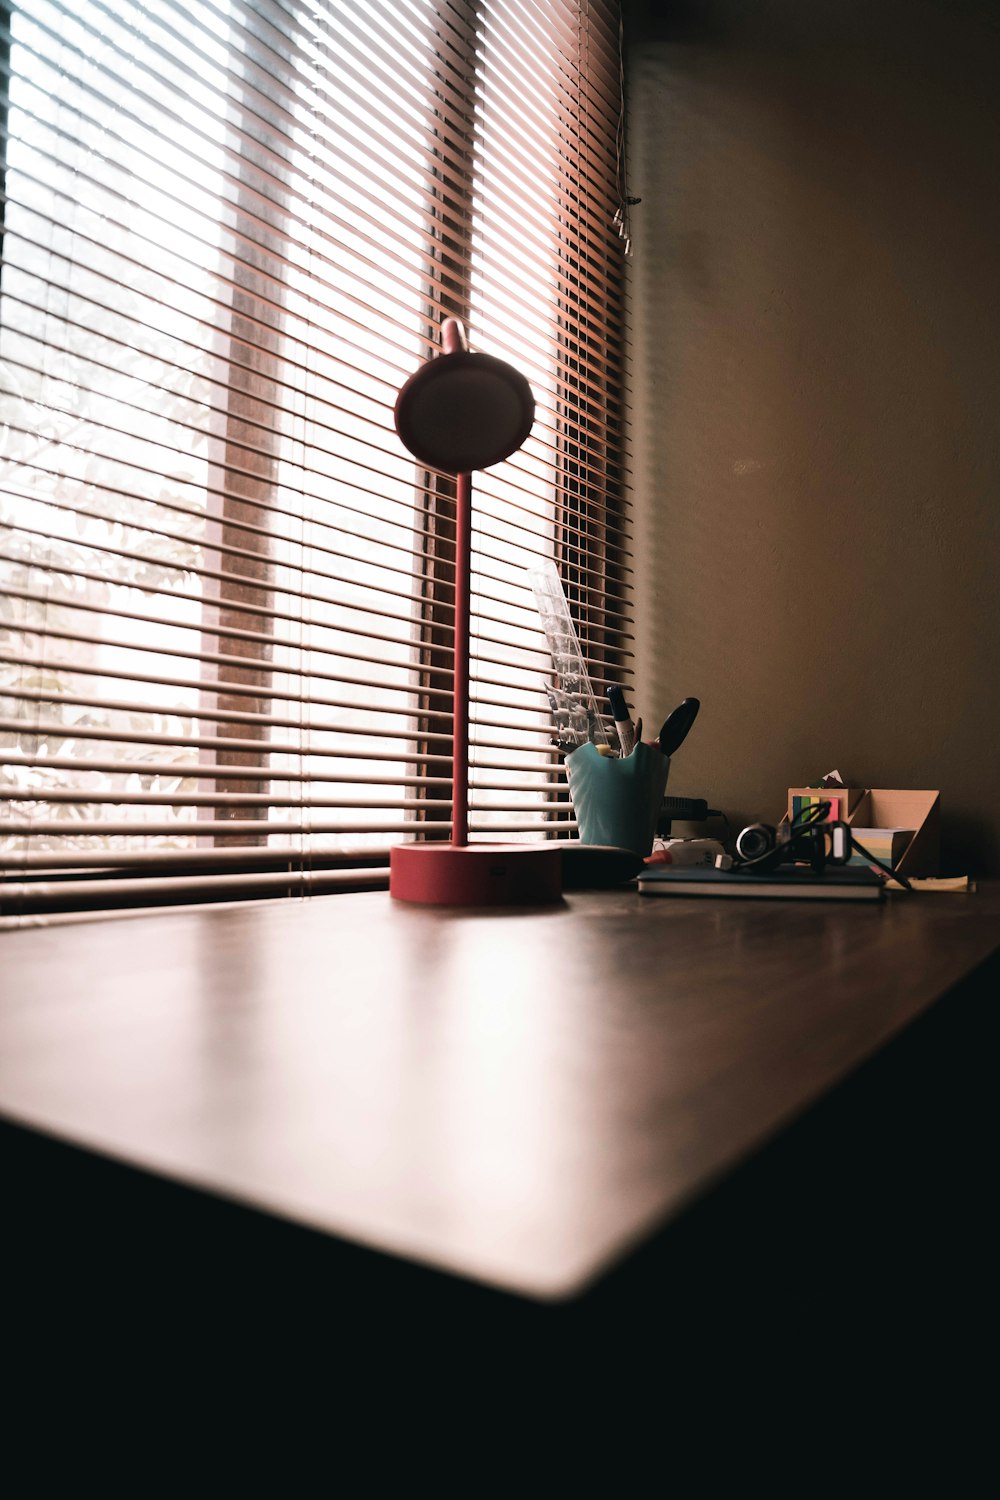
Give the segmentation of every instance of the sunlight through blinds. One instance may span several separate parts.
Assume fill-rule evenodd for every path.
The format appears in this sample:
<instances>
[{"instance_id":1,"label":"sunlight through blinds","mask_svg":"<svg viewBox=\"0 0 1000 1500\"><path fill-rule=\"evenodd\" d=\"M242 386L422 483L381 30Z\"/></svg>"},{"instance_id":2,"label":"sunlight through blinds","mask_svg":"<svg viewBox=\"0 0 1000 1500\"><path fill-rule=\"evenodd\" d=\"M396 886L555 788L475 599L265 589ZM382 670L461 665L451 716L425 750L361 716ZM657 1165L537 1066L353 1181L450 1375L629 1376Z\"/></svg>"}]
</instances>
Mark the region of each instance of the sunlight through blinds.
<instances>
[{"instance_id":1,"label":"sunlight through blinds","mask_svg":"<svg viewBox=\"0 0 1000 1500\"><path fill-rule=\"evenodd\" d=\"M41 913L384 885L390 844L404 838L447 838L450 828L454 480L416 465L393 431L398 386L438 347L442 317L462 319L472 348L508 359L527 375L536 399L536 426L521 453L477 478L474 525L470 831L473 838L554 838L574 830L544 693L552 671L524 569L539 556L558 560L596 686L629 678L629 557L622 393L624 276L615 216L621 107L617 6L576 0L301 0L20 0L0 6L4 196L0 345L0 921Z\"/></svg>"}]
</instances>

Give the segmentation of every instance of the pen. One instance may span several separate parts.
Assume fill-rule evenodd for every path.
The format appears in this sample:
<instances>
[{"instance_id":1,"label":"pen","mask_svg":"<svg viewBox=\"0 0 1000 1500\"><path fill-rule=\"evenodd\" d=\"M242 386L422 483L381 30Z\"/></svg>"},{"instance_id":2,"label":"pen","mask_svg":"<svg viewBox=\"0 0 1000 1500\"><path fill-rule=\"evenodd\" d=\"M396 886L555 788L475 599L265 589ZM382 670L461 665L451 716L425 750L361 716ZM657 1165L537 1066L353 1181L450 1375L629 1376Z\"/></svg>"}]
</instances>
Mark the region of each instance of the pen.
<instances>
[{"instance_id":1,"label":"pen","mask_svg":"<svg viewBox=\"0 0 1000 1500\"><path fill-rule=\"evenodd\" d=\"M610 705L623 756L627 756L635 745L635 731L625 701L623 692L620 686L612 685L607 688L607 695Z\"/></svg>"}]
</instances>

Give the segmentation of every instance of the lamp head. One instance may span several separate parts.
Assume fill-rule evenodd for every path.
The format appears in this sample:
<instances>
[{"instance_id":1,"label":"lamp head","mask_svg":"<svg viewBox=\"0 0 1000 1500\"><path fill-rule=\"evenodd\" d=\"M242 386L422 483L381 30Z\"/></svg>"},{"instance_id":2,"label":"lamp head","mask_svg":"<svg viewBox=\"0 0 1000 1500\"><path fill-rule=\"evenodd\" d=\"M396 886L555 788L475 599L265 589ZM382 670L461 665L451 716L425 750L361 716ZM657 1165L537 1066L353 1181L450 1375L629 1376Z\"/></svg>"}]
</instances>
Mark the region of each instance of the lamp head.
<instances>
[{"instance_id":1,"label":"lamp head","mask_svg":"<svg viewBox=\"0 0 1000 1500\"><path fill-rule=\"evenodd\" d=\"M408 378L398 393L394 414L396 429L405 447L424 465L452 474L467 473L501 462L522 446L530 432L534 417L534 399L527 379L511 365L489 354L469 352L465 346L464 333L458 320L447 319L441 332L445 352L429 360Z\"/></svg>"}]
</instances>

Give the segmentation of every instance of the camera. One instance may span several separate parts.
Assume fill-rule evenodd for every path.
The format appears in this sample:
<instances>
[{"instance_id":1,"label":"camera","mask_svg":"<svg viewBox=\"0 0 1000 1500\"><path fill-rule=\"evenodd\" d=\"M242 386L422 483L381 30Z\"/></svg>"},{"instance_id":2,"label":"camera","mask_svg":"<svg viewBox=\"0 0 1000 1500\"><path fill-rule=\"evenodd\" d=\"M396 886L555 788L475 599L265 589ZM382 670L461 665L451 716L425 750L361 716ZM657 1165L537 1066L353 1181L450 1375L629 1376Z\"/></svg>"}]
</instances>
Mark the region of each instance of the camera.
<instances>
[{"instance_id":1,"label":"camera","mask_svg":"<svg viewBox=\"0 0 1000 1500\"><path fill-rule=\"evenodd\" d=\"M737 837L735 844L736 853L742 860L753 861L760 859L776 847L777 837L776 829L768 825L757 823L745 827Z\"/></svg>"}]
</instances>

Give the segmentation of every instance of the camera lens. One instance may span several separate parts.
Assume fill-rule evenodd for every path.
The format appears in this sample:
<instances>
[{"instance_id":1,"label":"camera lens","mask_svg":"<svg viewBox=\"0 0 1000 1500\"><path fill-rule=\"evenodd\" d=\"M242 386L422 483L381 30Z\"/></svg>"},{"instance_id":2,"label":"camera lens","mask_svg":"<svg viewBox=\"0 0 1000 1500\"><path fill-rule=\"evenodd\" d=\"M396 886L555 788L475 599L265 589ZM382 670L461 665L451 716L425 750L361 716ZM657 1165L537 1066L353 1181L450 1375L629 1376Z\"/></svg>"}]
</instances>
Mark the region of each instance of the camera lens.
<instances>
[{"instance_id":1,"label":"camera lens","mask_svg":"<svg viewBox=\"0 0 1000 1500\"><path fill-rule=\"evenodd\" d=\"M741 831L736 840L736 851L743 860L751 860L759 858L774 847L774 840L773 831L765 825L758 824L748 826Z\"/></svg>"}]
</instances>

